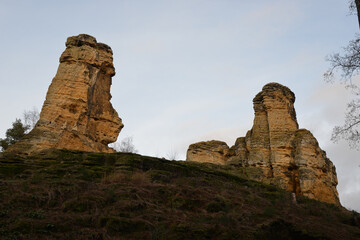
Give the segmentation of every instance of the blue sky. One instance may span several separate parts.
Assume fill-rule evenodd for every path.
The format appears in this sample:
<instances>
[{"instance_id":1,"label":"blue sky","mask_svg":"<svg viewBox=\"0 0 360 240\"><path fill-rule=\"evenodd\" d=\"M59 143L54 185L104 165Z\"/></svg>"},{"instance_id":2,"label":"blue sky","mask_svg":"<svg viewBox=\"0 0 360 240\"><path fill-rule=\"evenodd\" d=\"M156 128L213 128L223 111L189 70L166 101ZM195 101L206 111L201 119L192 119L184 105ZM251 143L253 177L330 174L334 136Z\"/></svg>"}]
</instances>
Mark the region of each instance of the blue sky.
<instances>
[{"instance_id":1,"label":"blue sky","mask_svg":"<svg viewBox=\"0 0 360 240\"><path fill-rule=\"evenodd\" d=\"M140 154L165 157L172 152L177 152L180 159L184 159L188 145L198 141L216 139L225 141L231 146L237 137L245 135L252 125L253 118L252 99L267 82L278 82L287 86L296 94L296 108L299 126L310 130L336 166L339 180L338 188L342 204L349 208L360 210L360 153L348 148L345 142L335 144L330 141L331 131L334 126L342 123L346 104L352 98L342 85L324 83L322 76L328 66L325 57L329 54L339 51L353 38L358 29L356 16L348 16L348 1L328 0L268 0L246 1L215 0L151 1L82 1L32 1L0 0L0 30L1 36L0 53L0 137L4 137L6 130L16 118L21 117L24 110L41 107L48 87L56 73L60 54L64 51L66 38L81 33L90 34L113 48L116 72L111 90L113 104L126 126L119 136L119 140L131 135Z\"/></svg>"}]
</instances>

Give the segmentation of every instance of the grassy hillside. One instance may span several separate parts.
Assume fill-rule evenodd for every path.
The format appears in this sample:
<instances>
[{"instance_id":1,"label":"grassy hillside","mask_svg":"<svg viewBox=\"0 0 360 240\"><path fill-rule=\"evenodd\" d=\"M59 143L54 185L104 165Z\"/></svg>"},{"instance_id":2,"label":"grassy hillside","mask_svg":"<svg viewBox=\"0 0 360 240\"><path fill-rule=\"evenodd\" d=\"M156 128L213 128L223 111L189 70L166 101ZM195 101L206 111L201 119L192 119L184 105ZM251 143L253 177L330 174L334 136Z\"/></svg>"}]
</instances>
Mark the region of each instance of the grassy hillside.
<instances>
[{"instance_id":1,"label":"grassy hillside","mask_svg":"<svg viewBox=\"0 0 360 240\"><path fill-rule=\"evenodd\" d=\"M322 203L302 197L298 197L298 205L292 203L290 194L273 186L266 185L249 180L237 169L206 164L171 161L132 154L102 154L67 151L55 151L30 158L22 158L14 156L0 156L0 239L170 239L360 239L360 214L333 205Z\"/></svg>"}]
</instances>

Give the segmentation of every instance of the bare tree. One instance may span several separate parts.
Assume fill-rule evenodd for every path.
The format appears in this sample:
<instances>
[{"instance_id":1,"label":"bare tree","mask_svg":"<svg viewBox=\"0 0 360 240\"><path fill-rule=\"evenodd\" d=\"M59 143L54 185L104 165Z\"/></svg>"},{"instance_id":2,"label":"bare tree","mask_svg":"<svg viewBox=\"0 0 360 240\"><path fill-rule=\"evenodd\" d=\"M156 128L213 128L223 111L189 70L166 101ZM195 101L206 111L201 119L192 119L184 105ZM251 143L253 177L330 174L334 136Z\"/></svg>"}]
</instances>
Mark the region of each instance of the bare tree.
<instances>
[{"instance_id":1,"label":"bare tree","mask_svg":"<svg viewBox=\"0 0 360 240\"><path fill-rule=\"evenodd\" d=\"M169 160L177 160L179 156L177 155L179 155L178 152L173 149L166 155L166 158Z\"/></svg>"},{"instance_id":2,"label":"bare tree","mask_svg":"<svg viewBox=\"0 0 360 240\"><path fill-rule=\"evenodd\" d=\"M347 109L347 111L345 115L345 122L342 126L338 126L334 127L331 140L332 139L335 143L336 142L341 139L345 139L349 144L349 146L355 149L359 149L360 141L360 99L355 99L349 103Z\"/></svg>"},{"instance_id":3,"label":"bare tree","mask_svg":"<svg viewBox=\"0 0 360 240\"><path fill-rule=\"evenodd\" d=\"M27 133L33 129L38 121L40 117L40 114L37 108L35 107L34 106L32 110L25 110L23 113L23 115L24 125L27 126L27 130L26 133Z\"/></svg>"},{"instance_id":4,"label":"bare tree","mask_svg":"<svg viewBox=\"0 0 360 240\"><path fill-rule=\"evenodd\" d=\"M342 54L336 53L331 55L327 57L327 61L329 61L331 66L324 74L325 79L328 81L333 81L335 73L339 70L341 72L340 76L342 81L349 86L353 88L356 87L351 81L353 76L358 74L360 70L360 38L357 36L355 40L351 40L348 46L344 47L344 53Z\"/></svg>"},{"instance_id":5,"label":"bare tree","mask_svg":"<svg viewBox=\"0 0 360 240\"><path fill-rule=\"evenodd\" d=\"M350 0L349 3L350 14L351 13L352 13L356 15L357 15L359 27L360 27L360 0Z\"/></svg>"},{"instance_id":6,"label":"bare tree","mask_svg":"<svg viewBox=\"0 0 360 240\"><path fill-rule=\"evenodd\" d=\"M356 35L354 40L351 40L347 46L343 48L344 50L342 54L338 53L330 55L327 59L330 63L330 67L324 74L325 80L332 82L336 72L340 71L340 81L345 84L345 87L350 90L354 97L354 98L348 105L345 115L345 121L343 125L334 127L332 134L332 140L336 142L341 139L346 140L349 144L349 146L356 149L360 149L360 88L353 80L355 76L359 75L360 71L360 36ZM358 23L360 29L360 0L351 0L349 3L350 12L357 14Z\"/></svg>"},{"instance_id":7,"label":"bare tree","mask_svg":"<svg viewBox=\"0 0 360 240\"><path fill-rule=\"evenodd\" d=\"M120 143L116 142L110 145L113 148L118 152L131 153L137 153L138 151L135 147L133 143L133 137L125 137Z\"/></svg>"}]
</instances>

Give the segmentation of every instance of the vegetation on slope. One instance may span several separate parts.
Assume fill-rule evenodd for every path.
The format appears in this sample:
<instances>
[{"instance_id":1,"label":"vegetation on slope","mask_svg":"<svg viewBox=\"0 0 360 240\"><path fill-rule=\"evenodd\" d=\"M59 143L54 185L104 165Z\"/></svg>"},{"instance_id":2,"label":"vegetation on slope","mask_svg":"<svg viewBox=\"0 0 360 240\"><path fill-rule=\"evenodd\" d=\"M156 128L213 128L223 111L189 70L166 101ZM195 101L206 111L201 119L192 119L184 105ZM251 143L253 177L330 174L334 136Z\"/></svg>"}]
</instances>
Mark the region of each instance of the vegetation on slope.
<instances>
[{"instance_id":1,"label":"vegetation on slope","mask_svg":"<svg viewBox=\"0 0 360 240\"><path fill-rule=\"evenodd\" d=\"M298 196L298 205L292 203L290 194L270 185L266 185L249 180L239 169L208 164L171 161L132 154L119 153L113 154L101 154L59 150L28 158L7 155L0 157L0 239L7 239L360 239L359 214L334 205L323 203Z\"/></svg>"}]
</instances>

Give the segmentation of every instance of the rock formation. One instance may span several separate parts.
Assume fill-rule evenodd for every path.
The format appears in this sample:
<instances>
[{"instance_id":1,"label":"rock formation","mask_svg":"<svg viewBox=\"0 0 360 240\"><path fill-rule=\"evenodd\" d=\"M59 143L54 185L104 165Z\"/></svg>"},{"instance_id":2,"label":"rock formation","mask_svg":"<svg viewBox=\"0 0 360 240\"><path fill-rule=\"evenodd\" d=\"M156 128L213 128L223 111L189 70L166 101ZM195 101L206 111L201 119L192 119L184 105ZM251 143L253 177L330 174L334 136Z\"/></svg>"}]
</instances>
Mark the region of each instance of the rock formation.
<instances>
[{"instance_id":1,"label":"rock formation","mask_svg":"<svg viewBox=\"0 0 360 240\"><path fill-rule=\"evenodd\" d=\"M188 150L187 161L207 162L224 165L226 162L229 156L231 156L228 145L224 142L218 141L212 140L214 141L201 142L194 144L190 145Z\"/></svg>"},{"instance_id":2,"label":"rock formation","mask_svg":"<svg viewBox=\"0 0 360 240\"><path fill-rule=\"evenodd\" d=\"M321 150L317 141L309 131L304 129L299 129L294 108L295 96L293 92L288 88L278 83L269 83L263 87L262 91L256 95L253 100L255 115L253 126L251 130L243 137L238 138L233 146L230 148L223 142L218 141L202 142L190 145L187 154L187 161L208 162L226 165L231 165L243 168L250 178L279 186L283 189L302 195L325 202L339 204L338 194L336 189L337 179L335 168L331 161L326 156L325 151Z\"/></svg>"},{"instance_id":3,"label":"rock formation","mask_svg":"<svg viewBox=\"0 0 360 240\"><path fill-rule=\"evenodd\" d=\"M84 34L79 35L68 38L66 44L66 50L62 53L58 70L48 90L46 98L41 111L40 118L34 129L19 142L9 147L6 152L21 154L30 154L52 148L61 149L68 149L95 152L115 152L106 145L116 141L117 137L123 126L122 122L117 113L110 102L111 97L110 89L115 71L113 64L113 54L111 48L105 44L97 42L94 37Z\"/></svg>"}]
</instances>

